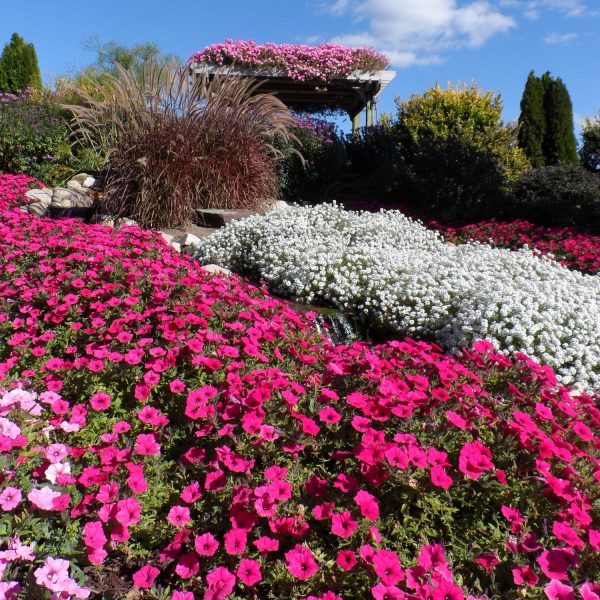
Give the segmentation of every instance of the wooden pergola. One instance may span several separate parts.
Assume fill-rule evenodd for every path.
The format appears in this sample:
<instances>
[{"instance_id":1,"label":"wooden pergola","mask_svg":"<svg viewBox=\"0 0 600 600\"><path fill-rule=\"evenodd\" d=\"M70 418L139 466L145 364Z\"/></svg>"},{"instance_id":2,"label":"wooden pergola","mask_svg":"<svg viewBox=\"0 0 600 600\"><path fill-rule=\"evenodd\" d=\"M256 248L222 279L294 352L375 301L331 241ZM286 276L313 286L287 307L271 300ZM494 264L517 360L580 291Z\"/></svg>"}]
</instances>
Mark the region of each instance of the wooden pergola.
<instances>
[{"instance_id":1,"label":"wooden pergola","mask_svg":"<svg viewBox=\"0 0 600 600\"><path fill-rule=\"evenodd\" d=\"M191 63L190 68L192 76L207 75L211 78L220 74L225 74L243 77L252 77L261 83L260 93L272 93L293 110L304 112L315 112L328 109L340 109L345 111L351 119L353 134L361 127L361 114L364 110L366 114L365 125L370 126L374 124L375 116L375 97L394 79L396 72L391 70L369 71L357 71L347 77L334 79L327 82L301 81L288 77L281 70L232 66L226 67L204 63Z\"/></svg>"}]
</instances>

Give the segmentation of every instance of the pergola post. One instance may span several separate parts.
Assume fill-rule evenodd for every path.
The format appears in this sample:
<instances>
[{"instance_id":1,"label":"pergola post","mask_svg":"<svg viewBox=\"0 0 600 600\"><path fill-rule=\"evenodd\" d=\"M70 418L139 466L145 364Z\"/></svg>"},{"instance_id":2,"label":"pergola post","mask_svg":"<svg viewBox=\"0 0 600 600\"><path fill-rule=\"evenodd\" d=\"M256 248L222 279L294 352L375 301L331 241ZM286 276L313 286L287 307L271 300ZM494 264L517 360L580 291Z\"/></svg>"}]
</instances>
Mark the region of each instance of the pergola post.
<instances>
[{"instance_id":1,"label":"pergola post","mask_svg":"<svg viewBox=\"0 0 600 600\"><path fill-rule=\"evenodd\" d=\"M366 127L370 127L374 125L375 104L373 99L369 98L366 105Z\"/></svg>"},{"instance_id":2,"label":"pergola post","mask_svg":"<svg viewBox=\"0 0 600 600\"><path fill-rule=\"evenodd\" d=\"M353 135L358 133L360 129L361 125L360 120L361 122L361 112L360 110L354 114L350 113L350 117L352 122L352 133Z\"/></svg>"}]
</instances>

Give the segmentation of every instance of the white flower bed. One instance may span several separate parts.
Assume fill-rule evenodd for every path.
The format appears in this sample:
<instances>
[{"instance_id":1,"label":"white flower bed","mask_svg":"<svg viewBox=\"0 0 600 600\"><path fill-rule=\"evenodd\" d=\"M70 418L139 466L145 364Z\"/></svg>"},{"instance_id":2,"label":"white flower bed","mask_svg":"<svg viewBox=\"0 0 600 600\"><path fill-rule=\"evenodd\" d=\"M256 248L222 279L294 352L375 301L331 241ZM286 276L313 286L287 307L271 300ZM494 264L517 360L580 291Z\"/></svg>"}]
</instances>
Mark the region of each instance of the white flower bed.
<instances>
[{"instance_id":1,"label":"white flower bed","mask_svg":"<svg viewBox=\"0 0 600 600\"><path fill-rule=\"evenodd\" d=\"M251 274L267 281L274 292L306 303L329 304L346 311L353 311L405 335L433 337L446 348L457 349L479 339L489 340L500 350L523 352L554 368L564 384L582 383L600 390L600 278L568 270L549 258L541 257L528 250L509 251L475 243L454 246L444 242L442 237L396 211L372 213L346 211L334 205L322 205L315 208L294 207L283 211L235 222L203 241L196 255L203 264L216 263L237 272Z\"/></svg>"}]
</instances>

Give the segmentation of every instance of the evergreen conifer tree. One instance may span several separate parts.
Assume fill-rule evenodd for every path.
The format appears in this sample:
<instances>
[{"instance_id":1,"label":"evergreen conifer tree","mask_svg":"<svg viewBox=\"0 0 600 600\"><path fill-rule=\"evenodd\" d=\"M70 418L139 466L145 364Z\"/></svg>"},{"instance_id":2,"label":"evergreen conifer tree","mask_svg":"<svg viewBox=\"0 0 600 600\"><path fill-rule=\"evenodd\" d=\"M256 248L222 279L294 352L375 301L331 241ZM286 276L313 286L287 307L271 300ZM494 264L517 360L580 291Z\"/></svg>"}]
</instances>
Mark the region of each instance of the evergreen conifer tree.
<instances>
[{"instance_id":1,"label":"evergreen conifer tree","mask_svg":"<svg viewBox=\"0 0 600 600\"><path fill-rule=\"evenodd\" d=\"M10 92L15 93L30 87L41 89L42 83L38 62L37 55L33 44L27 43L24 40L19 34L14 33L11 38L10 42L5 46L0 59L0 92Z\"/></svg>"},{"instance_id":2,"label":"evergreen conifer tree","mask_svg":"<svg viewBox=\"0 0 600 600\"><path fill-rule=\"evenodd\" d=\"M559 163L570 162L576 165L578 161L574 129L572 104L566 86L560 78L553 79L548 72L542 78L545 88L544 105L546 120L546 132L544 140L544 153L547 165L554 165Z\"/></svg>"},{"instance_id":3,"label":"evergreen conifer tree","mask_svg":"<svg viewBox=\"0 0 600 600\"><path fill-rule=\"evenodd\" d=\"M533 167L540 167L545 166L545 160L543 147L546 125L544 106L544 86L540 78L536 77L532 70L528 77L520 104L521 112L519 119L518 143L530 160Z\"/></svg>"}]
</instances>

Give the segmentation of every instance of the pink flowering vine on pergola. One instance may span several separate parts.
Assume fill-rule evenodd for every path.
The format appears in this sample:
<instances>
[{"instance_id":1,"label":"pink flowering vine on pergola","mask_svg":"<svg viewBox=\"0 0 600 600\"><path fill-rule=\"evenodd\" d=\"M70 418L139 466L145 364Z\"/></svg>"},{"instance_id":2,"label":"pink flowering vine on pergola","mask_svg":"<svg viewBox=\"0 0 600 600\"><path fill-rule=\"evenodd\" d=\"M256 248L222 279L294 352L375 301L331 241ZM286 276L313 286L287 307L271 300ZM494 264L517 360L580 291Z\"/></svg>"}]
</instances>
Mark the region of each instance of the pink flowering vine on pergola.
<instances>
[{"instance_id":1,"label":"pink flowering vine on pergola","mask_svg":"<svg viewBox=\"0 0 600 600\"><path fill-rule=\"evenodd\" d=\"M331 43L313 46L305 45L265 43L260 45L253 41L234 40L228 39L225 42L214 44L192 54L189 59L189 63L205 63L223 66L235 65L252 68L281 69L287 77L301 81L314 80L328 81L332 79L346 77L357 71L377 71L386 69L389 65L387 57L371 48L353 48Z\"/></svg>"}]
</instances>

